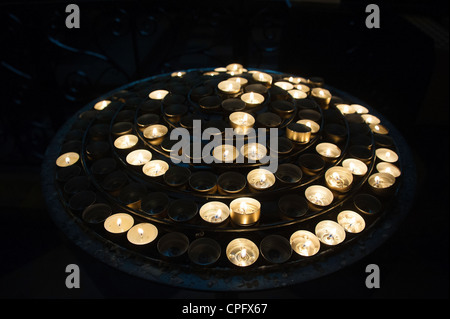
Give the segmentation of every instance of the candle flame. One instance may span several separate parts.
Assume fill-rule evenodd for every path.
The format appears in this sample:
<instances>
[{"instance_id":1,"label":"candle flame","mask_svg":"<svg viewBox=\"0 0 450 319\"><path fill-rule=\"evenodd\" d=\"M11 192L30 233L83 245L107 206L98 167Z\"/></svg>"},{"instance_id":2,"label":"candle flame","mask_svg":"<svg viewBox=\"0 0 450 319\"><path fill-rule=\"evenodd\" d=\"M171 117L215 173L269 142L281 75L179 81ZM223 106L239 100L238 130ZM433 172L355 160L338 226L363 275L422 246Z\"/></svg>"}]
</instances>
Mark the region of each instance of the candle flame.
<instances>
[{"instance_id":1,"label":"candle flame","mask_svg":"<svg viewBox=\"0 0 450 319\"><path fill-rule=\"evenodd\" d=\"M240 204L240 208L245 214L245 212L247 209L247 204L245 202L241 202Z\"/></svg>"},{"instance_id":2,"label":"candle flame","mask_svg":"<svg viewBox=\"0 0 450 319\"><path fill-rule=\"evenodd\" d=\"M322 90L320 90L319 93L320 96L324 96L324 91Z\"/></svg>"},{"instance_id":3,"label":"candle flame","mask_svg":"<svg viewBox=\"0 0 450 319\"><path fill-rule=\"evenodd\" d=\"M218 209L216 213L215 218L218 219L221 217L222 213L221 209Z\"/></svg>"},{"instance_id":4,"label":"candle flame","mask_svg":"<svg viewBox=\"0 0 450 319\"><path fill-rule=\"evenodd\" d=\"M247 252L245 248L243 248L240 253L241 257L241 258L245 258L247 254Z\"/></svg>"},{"instance_id":5,"label":"candle flame","mask_svg":"<svg viewBox=\"0 0 450 319\"><path fill-rule=\"evenodd\" d=\"M226 158L228 156L229 150L225 150L223 154L223 158Z\"/></svg>"},{"instance_id":6,"label":"candle flame","mask_svg":"<svg viewBox=\"0 0 450 319\"><path fill-rule=\"evenodd\" d=\"M122 222L121 218L118 218L117 221L117 226L120 227Z\"/></svg>"},{"instance_id":7,"label":"candle flame","mask_svg":"<svg viewBox=\"0 0 450 319\"><path fill-rule=\"evenodd\" d=\"M265 183L266 179L266 174L262 174L260 178L260 182L263 183Z\"/></svg>"},{"instance_id":8,"label":"candle flame","mask_svg":"<svg viewBox=\"0 0 450 319\"><path fill-rule=\"evenodd\" d=\"M254 92L250 92L249 98L250 96L250 102L253 103L254 99Z\"/></svg>"},{"instance_id":9,"label":"candle flame","mask_svg":"<svg viewBox=\"0 0 450 319\"><path fill-rule=\"evenodd\" d=\"M127 136L124 137L124 142L126 146L128 146L130 142L129 137Z\"/></svg>"},{"instance_id":10,"label":"candle flame","mask_svg":"<svg viewBox=\"0 0 450 319\"><path fill-rule=\"evenodd\" d=\"M328 147L326 150L326 155L327 157L331 156L331 151Z\"/></svg>"},{"instance_id":11,"label":"candle flame","mask_svg":"<svg viewBox=\"0 0 450 319\"><path fill-rule=\"evenodd\" d=\"M143 163L143 159L144 161L142 153L138 153L137 158L137 159L139 163Z\"/></svg>"},{"instance_id":12,"label":"candle flame","mask_svg":"<svg viewBox=\"0 0 450 319\"><path fill-rule=\"evenodd\" d=\"M158 128L154 127L152 132L153 136L156 136L157 134L157 129Z\"/></svg>"},{"instance_id":13,"label":"candle flame","mask_svg":"<svg viewBox=\"0 0 450 319\"><path fill-rule=\"evenodd\" d=\"M353 164L352 161L349 165L349 167L350 171L354 172L355 168L354 162Z\"/></svg>"},{"instance_id":14,"label":"candle flame","mask_svg":"<svg viewBox=\"0 0 450 319\"><path fill-rule=\"evenodd\" d=\"M390 152L386 152L385 156L389 158L391 155L391 153Z\"/></svg>"},{"instance_id":15,"label":"candle flame","mask_svg":"<svg viewBox=\"0 0 450 319\"><path fill-rule=\"evenodd\" d=\"M380 129L378 125L375 125L375 130L379 131L378 130Z\"/></svg>"},{"instance_id":16,"label":"candle flame","mask_svg":"<svg viewBox=\"0 0 450 319\"><path fill-rule=\"evenodd\" d=\"M311 128L311 122L308 121L304 124L307 126Z\"/></svg>"},{"instance_id":17,"label":"candle flame","mask_svg":"<svg viewBox=\"0 0 450 319\"><path fill-rule=\"evenodd\" d=\"M161 169L161 165L157 163L155 165L155 174L158 174Z\"/></svg>"},{"instance_id":18,"label":"candle flame","mask_svg":"<svg viewBox=\"0 0 450 319\"><path fill-rule=\"evenodd\" d=\"M144 230L142 228L138 228L138 230L137 230L141 238L143 236Z\"/></svg>"},{"instance_id":19,"label":"candle flame","mask_svg":"<svg viewBox=\"0 0 450 319\"><path fill-rule=\"evenodd\" d=\"M375 176L374 180L376 185L378 185L380 181L380 180L379 176Z\"/></svg>"},{"instance_id":20,"label":"candle flame","mask_svg":"<svg viewBox=\"0 0 450 319\"><path fill-rule=\"evenodd\" d=\"M65 161L68 165L70 162L70 158L68 155L65 159Z\"/></svg>"},{"instance_id":21,"label":"candle flame","mask_svg":"<svg viewBox=\"0 0 450 319\"><path fill-rule=\"evenodd\" d=\"M340 178L340 177L339 173L335 172L333 172L332 176L335 180L339 180Z\"/></svg>"},{"instance_id":22,"label":"candle flame","mask_svg":"<svg viewBox=\"0 0 450 319\"><path fill-rule=\"evenodd\" d=\"M248 120L248 116L246 113L243 117L243 123L244 123Z\"/></svg>"}]
</instances>

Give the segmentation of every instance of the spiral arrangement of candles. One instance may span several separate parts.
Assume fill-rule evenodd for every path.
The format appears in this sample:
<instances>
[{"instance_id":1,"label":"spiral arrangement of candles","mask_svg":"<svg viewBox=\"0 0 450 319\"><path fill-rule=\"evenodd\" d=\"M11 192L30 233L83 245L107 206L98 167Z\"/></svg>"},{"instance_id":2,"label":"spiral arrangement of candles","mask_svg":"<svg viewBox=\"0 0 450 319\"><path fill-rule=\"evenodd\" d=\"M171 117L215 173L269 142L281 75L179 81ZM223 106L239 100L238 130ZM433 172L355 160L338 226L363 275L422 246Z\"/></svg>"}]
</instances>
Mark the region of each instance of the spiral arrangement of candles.
<instances>
[{"instance_id":1,"label":"spiral arrangement of candles","mask_svg":"<svg viewBox=\"0 0 450 319\"><path fill-rule=\"evenodd\" d=\"M340 97L320 79L302 77L265 70L248 70L238 63L210 70L185 70L145 79L94 101L77 117L61 146L61 151L55 159L56 169L55 179L70 214L103 237L131 251L135 250L154 259L163 259L174 265L190 262L198 267L247 268L258 269L268 264L301 263L323 251L332 253L329 246L345 245L349 238L357 237L383 213L384 204L393 198L401 176L398 151L386 125L366 107ZM185 128L191 138L177 150L176 128ZM199 127L215 129L209 138L195 138L194 133ZM269 170L266 159L278 159L274 170ZM208 143L214 138L223 143L212 147ZM258 132L257 141L248 134L253 131ZM228 128L236 134L231 138L225 133ZM155 249L142 250L153 245Z\"/></svg>"}]
</instances>

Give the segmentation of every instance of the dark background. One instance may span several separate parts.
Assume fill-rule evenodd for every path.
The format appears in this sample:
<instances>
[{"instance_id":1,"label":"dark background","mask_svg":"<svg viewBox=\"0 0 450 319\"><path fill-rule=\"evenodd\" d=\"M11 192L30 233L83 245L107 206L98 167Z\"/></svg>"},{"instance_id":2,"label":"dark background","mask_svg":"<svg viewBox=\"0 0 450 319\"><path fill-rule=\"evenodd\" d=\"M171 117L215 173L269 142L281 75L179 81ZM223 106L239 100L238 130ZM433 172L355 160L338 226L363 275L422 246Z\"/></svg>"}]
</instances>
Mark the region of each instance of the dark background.
<instances>
[{"instance_id":1,"label":"dark background","mask_svg":"<svg viewBox=\"0 0 450 319\"><path fill-rule=\"evenodd\" d=\"M81 14L81 29L68 29L65 25L67 3L62 1L30 2L9 2L0 4L1 41L0 52L1 107L0 128L0 221L0 296L4 298L205 298L228 297L253 298L362 298L438 299L448 298L448 187L449 183L448 140L448 1L373 1L380 6L381 29L366 29L366 2L342 1L338 3L291 1L243 1L147 1L77 1ZM356 96L378 111L398 129L409 143L417 168L417 189L412 210L394 235L371 255L335 273L303 284L276 290L233 294L216 294L184 290L149 283L114 270L92 258L67 241L51 221L40 187L40 167L47 145L60 127L85 104L111 90L127 83L154 75L183 69L224 66L237 61L248 68L266 68L306 77L321 76L330 85ZM79 264L81 272L81 288L69 290L65 286L65 266L71 263ZM365 266L371 263L379 265L381 272L381 289L365 288Z\"/></svg>"}]
</instances>

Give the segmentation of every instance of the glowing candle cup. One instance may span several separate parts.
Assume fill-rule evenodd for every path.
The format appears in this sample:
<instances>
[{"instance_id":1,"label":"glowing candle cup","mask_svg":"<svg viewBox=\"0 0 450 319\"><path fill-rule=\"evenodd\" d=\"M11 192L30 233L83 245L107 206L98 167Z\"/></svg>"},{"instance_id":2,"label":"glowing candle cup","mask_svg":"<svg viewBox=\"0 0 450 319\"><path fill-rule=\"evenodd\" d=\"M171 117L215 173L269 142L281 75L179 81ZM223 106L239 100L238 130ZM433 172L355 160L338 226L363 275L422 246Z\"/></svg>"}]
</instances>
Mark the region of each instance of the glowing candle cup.
<instances>
[{"instance_id":1,"label":"glowing candle cup","mask_svg":"<svg viewBox=\"0 0 450 319\"><path fill-rule=\"evenodd\" d=\"M247 197L242 197L234 200L230 203L230 217L232 221L238 225L242 226L246 226L254 224L259 220L260 216L260 210L261 206L260 202L255 199Z\"/></svg>"},{"instance_id":2,"label":"glowing candle cup","mask_svg":"<svg viewBox=\"0 0 450 319\"><path fill-rule=\"evenodd\" d=\"M263 169L254 169L248 173L247 178L248 183L252 188L252 189L260 191L261 190L266 190L270 188L274 185L275 181L275 177L273 173L272 174L269 170Z\"/></svg>"},{"instance_id":3,"label":"glowing candle cup","mask_svg":"<svg viewBox=\"0 0 450 319\"><path fill-rule=\"evenodd\" d=\"M245 93L241 95L240 99L244 102L245 102L246 106L251 107L255 107L263 103L264 101L264 97L262 94L254 92L248 92L250 93Z\"/></svg>"},{"instance_id":4,"label":"glowing candle cup","mask_svg":"<svg viewBox=\"0 0 450 319\"><path fill-rule=\"evenodd\" d=\"M305 196L308 201L314 205L324 207L322 206L327 206L332 203L334 197L332 192L327 188L323 186L319 185L315 185L308 187L305 191Z\"/></svg>"},{"instance_id":5,"label":"glowing candle cup","mask_svg":"<svg viewBox=\"0 0 450 319\"><path fill-rule=\"evenodd\" d=\"M224 222L228 218L230 213L229 208L227 205L221 202L217 201L212 201L203 205L200 209L199 213L201 218L205 221L212 224L218 224Z\"/></svg>"},{"instance_id":6,"label":"glowing candle cup","mask_svg":"<svg viewBox=\"0 0 450 319\"><path fill-rule=\"evenodd\" d=\"M347 158L349 159L345 159L342 163L342 166L348 169L353 175L358 176L362 176L366 174L368 170L367 165L363 162L357 159Z\"/></svg>"},{"instance_id":7,"label":"glowing candle cup","mask_svg":"<svg viewBox=\"0 0 450 319\"><path fill-rule=\"evenodd\" d=\"M398 158L398 157L397 153L387 148L377 148L375 152L376 156L381 160L385 162L392 163L393 163L397 162Z\"/></svg>"},{"instance_id":8,"label":"glowing candle cup","mask_svg":"<svg viewBox=\"0 0 450 319\"><path fill-rule=\"evenodd\" d=\"M336 166L328 169L325 174L325 180L329 188L339 192L347 192L351 187L353 180L353 175L351 171L344 167Z\"/></svg>"},{"instance_id":9,"label":"glowing candle cup","mask_svg":"<svg viewBox=\"0 0 450 319\"><path fill-rule=\"evenodd\" d=\"M345 230L346 231L350 233L359 233L364 230L365 226L365 222L362 216L355 212L350 210L344 210L338 214L337 219L338 222Z\"/></svg>"},{"instance_id":10,"label":"glowing candle cup","mask_svg":"<svg viewBox=\"0 0 450 319\"><path fill-rule=\"evenodd\" d=\"M229 117L231 127L234 128L235 133L238 134L246 134L250 128L252 128L255 122L255 118L252 115L245 112L233 112Z\"/></svg>"},{"instance_id":11,"label":"glowing candle cup","mask_svg":"<svg viewBox=\"0 0 450 319\"><path fill-rule=\"evenodd\" d=\"M150 161L152 157L152 153L150 151L143 149L139 149L131 152L127 155L126 160L127 163L134 166L140 166L145 164Z\"/></svg>"},{"instance_id":12,"label":"glowing candle cup","mask_svg":"<svg viewBox=\"0 0 450 319\"><path fill-rule=\"evenodd\" d=\"M123 233L127 232L133 225L134 224L134 220L132 216L128 214L124 213L117 213L108 217L104 222L104 227L108 232L116 234Z\"/></svg>"},{"instance_id":13,"label":"glowing candle cup","mask_svg":"<svg viewBox=\"0 0 450 319\"><path fill-rule=\"evenodd\" d=\"M214 148L212 153L215 160L215 162L222 163L231 163L235 160L237 156L237 152L236 148L232 145L227 144L223 144Z\"/></svg>"},{"instance_id":14,"label":"glowing candle cup","mask_svg":"<svg viewBox=\"0 0 450 319\"><path fill-rule=\"evenodd\" d=\"M138 141L138 137L134 135L130 134L126 134L128 135L123 135L114 140L114 146L118 149L128 149L132 148L136 145Z\"/></svg>"},{"instance_id":15,"label":"glowing candle cup","mask_svg":"<svg viewBox=\"0 0 450 319\"><path fill-rule=\"evenodd\" d=\"M165 96L169 93L167 90L154 90L156 91L152 91L149 95L149 98L153 100L163 100Z\"/></svg>"},{"instance_id":16,"label":"glowing candle cup","mask_svg":"<svg viewBox=\"0 0 450 319\"><path fill-rule=\"evenodd\" d=\"M257 161L262 159L266 156L267 152L267 151L266 147L261 144L257 143L249 143L244 145L243 145L240 151L243 156L252 161Z\"/></svg>"},{"instance_id":17,"label":"glowing candle cup","mask_svg":"<svg viewBox=\"0 0 450 319\"><path fill-rule=\"evenodd\" d=\"M127 231L127 238L129 242L135 245L144 245L153 242L156 238L158 234L158 232L157 228L153 224L147 223L141 223L135 225Z\"/></svg>"},{"instance_id":18,"label":"glowing candle cup","mask_svg":"<svg viewBox=\"0 0 450 319\"><path fill-rule=\"evenodd\" d=\"M330 143L328 143L324 142L326 143L321 143L316 146L316 151L323 157L328 160L333 160L337 158L341 155L341 151L339 147L337 145Z\"/></svg>"},{"instance_id":19,"label":"glowing candle cup","mask_svg":"<svg viewBox=\"0 0 450 319\"><path fill-rule=\"evenodd\" d=\"M318 223L315 228L315 233L317 237L323 243L327 245L337 245L344 241L346 236L344 228L336 222L329 220L325 220Z\"/></svg>"},{"instance_id":20,"label":"glowing candle cup","mask_svg":"<svg viewBox=\"0 0 450 319\"><path fill-rule=\"evenodd\" d=\"M243 238L236 238L230 242L227 246L226 250L226 254L229 261L235 265L241 267L246 267L251 265L256 262L259 256L259 250L257 246L251 241L247 239Z\"/></svg>"},{"instance_id":21,"label":"glowing candle cup","mask_svg":"<svg viewBox=\"0 0 450 319\"><path fill-rule=\"evenodd\" d=\"M142 169L144 174L150 177L158 177L164 175L167 170L168 170L169 166L167 162L159 160L152 160L144 164L144 165Z\"/></svg>"},{"instance_id":22,"label":"glowing candle cup","mask_svg":"<svg viewBox=\"0 0 450 319\"><path fill-rule=\"evenodd\" d=\"M373 192L378 195L385 196L390 194L393 186L395 182L395 178L393 175L386 173L375 173L370 176L368 180L369 185L370 185Z\"/></svg>"},{"instance_id":23,"label":"glowing candle cup","mask_svg":"<svg viewBox=\"0 0 450 319\"><path fill-rule=\"evenodd\" d=\"M78 153L72 152L68 152L59 156L56 161L56 165L59 167L66 167L71 166L76 163L77 163L80 157Z\"/></svg>"},{"instance_id":24,"label":"glowing candle cup","mask_svg":"<svg viewBox=\"0 0 450 319\"><path fill-rule=\"evenodd\" d=\"M304 230L300 230L293 233L290 238L290 243L293 250L299 255L307 257L315 255L319 251L320 247L320 242L316 235L308 231Z\"/></svg>"},{"instance_id":25,"label":"glowing candle cup","mask_svg":"<svg viewBox=\"0 0 450 319\"><path fill-rule=\"evenodd\" d=\"M162 141L164 137L168 132L168 128L166 126L159 124L155 124L149 126L145 128L143 132L144 138L145 138L153 145L159 145Z\"/></svg>"},{"instance_id":26,"label":"glowing candle cup","mask_svg":"<svg viewBox=\"0 0 450 319\"><path fill-rule=\"evenodd\" d=\"M317 133L320 129L320 125L314 121L307 119L302 119L295 122L297 123L305 125L310 128L311 128L311 134L313 134Z\"/></svg>"},{"instance_id":27,"label":"glowing candle cup","mask_svg":"<svg viewBox=\"0 0 450 319\"><path fill-rule=\"evenodd\" d=\"M393 164L385 162L380 162L382 163L378 163L376 167L377 171L381 173L387 173L392 175L396 178L400 176L401 174L401 172L399 168Z\"/></svg>"}]
</instances>

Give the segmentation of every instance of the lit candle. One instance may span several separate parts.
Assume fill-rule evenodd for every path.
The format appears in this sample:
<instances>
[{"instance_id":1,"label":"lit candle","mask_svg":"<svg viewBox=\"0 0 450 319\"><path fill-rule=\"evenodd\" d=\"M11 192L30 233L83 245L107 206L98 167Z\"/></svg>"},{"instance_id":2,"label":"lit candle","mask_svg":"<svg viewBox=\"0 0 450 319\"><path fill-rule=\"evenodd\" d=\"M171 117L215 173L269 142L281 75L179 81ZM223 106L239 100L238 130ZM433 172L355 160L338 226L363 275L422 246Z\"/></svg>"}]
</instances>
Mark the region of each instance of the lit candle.
<instances>
[{"instance_id":1,"label":"lit candle","mask_svg":"<svg viewBox=\"0 0 450 319\"><path fill-rule=\"evenodd\" d=\"M345 115L346 114L352 114L356 112L355 108L351 105L345 104L337 104L336 107L341 113Z\"/></svg>"},{"instance_id":2,"label":"lit candle","mask_svg":"<svg viewBox=\"0 0 450 319\"><path fill-rule=\"evenodd\" d=\"M148 139L154 139L162 137L168 132L168 128L166 126L159 124L155 124L147 127L146 128L143 132L144 137Z\"/></svg>"},{"instance_id":3,"label":"lit candle","mask_svg":"<svg viewBox=\"0 0 450 319\"><path fill-rule=\"evenodd\" d=\"M119 149L129 149L133 147L137 144L138 140L138 137L134 135L128 134L127 135L123 135L117 138L114 142L114 146Z\"/></svg>"},{"instance_id":4,"label":"lit candle","mask_svg":"<svg viewBox=\"0 0 450 319\"><path fill-rule=\"evenodd\" d=\"M368 169L366 164L358 159L348 158L349 159L345 159L342 163L342 166L346 168L351 171L353 175L360 176L364 175L366 174Z\"/></svg>"},{"instance_id":5,"label":"lit candle","mask_svg":"<svg viewBox=\"0 0 450 319\"><path fill-rule=\"evenodd\" d=\"M171 75L171 77L180 77L180 78L184 76L186 73L185 71L179 71L177 72L173 72Z\"/></svg>"},{"instance_id":6,"label":"lit candle","mask_svg":"<svg viewBox=\"0 0 450 319\"><path fill-rule=\"evenodd\" d=\"M234 200L230 203L230 217L234 223L238 225L245 226L251 225L255 223L259 220L260 216L260 212L261 204L255 199L247 197L241 197L243 198L238 198Z\"/></svg>"},{"instance_id":7,"label":"lit candle","mask_svg":"<svg viewBox=\"0 0 450 319\"><path fill-rule=\"evenodd\" d=\"M98 110L102 110L106 108L111 102L112 101L107 100L103 100L98 102L94 105L94 109Z\"/></svg>"},{"instance_id":8,"label":"lit candle","mask_svg":"<svg viewBox=\"0 0 450 319\"><path fill-rule=\"evenodd\" d=\"M364 119L365 123L370 124L376 125L380 123L380 119L378 117L368 114L363 114L360 116Z\"/></svg>"},{"instance_id":9,"label":"lit candle","mask_svg":"<svg viewBox=\"0 0 450 319\"><path fill-rule=\"evenodd\" d=\"M307 93L304 92L300 90L292 89L293 90L289 90L288 92L293 99L296 100L305 99L307 97Z\"/></svg>"},{"instance_id":10,"label":"lit candle","mask_svg":"<svg viewBox=\"0 0 450 319\"><path fill-rule=\"evenodd\" d=\"M169 166L167 162L160 160L152 160L144 164L144 165L142 169L144 174L151 177L156 177L164 175L167 170L168 170Z\"/></svg>"},{"instance_id":11,"label":"lit candle","mask_svg":"<svg viewBox=\"0 0 450 319\"><path fill-rule=\"evenodd\" d=\"M230 214L229 207L225 204L221 202L217 201L212 201L203 205L200 209L199 213L201 218L205 221L212 224L216 224L221 223L226 220L229 216Z\"/></svg>"},{"instance_id":12,"label":"lit candle","mask_svg":"<svg viewBox=\"0 0 450 319\"><path fill-rule=\"evenodd\" d=\"M127 238L130 243L137 245L144 245L153 242L156 238L158 234L158 230L157 227L152 224L148 223L141 223L136 225L135 225L128 230L127 234Z\"/></svg>"},{"instance_id":13,"label":"lit candle","mask_svg":"<svg viewBox=\"0 0 450 319\"><path fill-rule=\"evenodd\" d=\"M345 231L343 227L337 223L333 221L329 220L325 220L318 223L315 228L315 233L321 242L328 245L336 245L344 241L345 237Z\"/></svg>"},{"instance_id":14,"label":"lit candle","mask_svg":"<svg viewBox=\"0 0 450 319\"><path fill-rule=\"evenodd\" d=\"M316 235L308 231L304 230L298 230L291 235L290 239L290 243L293 250L298 254L306 257L315 255L319 251L320 247L320 242Z\"/></svg>"},{"instance_id":15,"label":"lit candle","mask_svg":"<svg viewBox=\"0 0 450 319\"><path fill-rule=\"evenodd\" d=\"M354 109L356 113L360 114L364 114L368 113L368 109L365 107L361 105L357 104L351 104L350 106Z\"/></svg>"},{"instance_id":16,"label":"lit candle","mask_svg":"<svg viewBox=\"0 0 450 319\"><path fill-rule=\"evenodd\" d=\"M56 165L59 167L66 167L70 166L74 164L78 161L80 157L78 153L72 152L68 152L59 156L56 161Z\"/></svg>"},{"instance_id":17,"label":"lit candle","mask_svg":"<svg viewBox=\"0 0 450 319\"><path fill-rule=\"evenodd\" d=\"M261 144L257 143L250 143L243 145L240 151L244 156L250 160L260 160L266 156L267 152L267 151L266 147Z\"/></svg>"},{"instance_id":18,"label":"lit candle","mask_svg":"<svg viewBox=\"0 0 450 319\"><path fill-rule=\"evenodd\" d=\"M389 130L384 126L380 124L369 124L369 126L373 133L384 135L388 134L389 132Z\"/></svg>"},{"instance_id":19,"label":"lit candle","mask_svg":"<svg viewBox=\"0 0 450 319\"><path fill-rule=\"evenodd\" d=\"M315 205L320 206L327 206L332 203L334 197L332 192L327 188L323 186L319 185L315 185L308 187L305 191L305 196L309 202L310 202Z\"/></svg>"},{"instance_id":20,"label":"lit candle","mask_svg":"<svg viewBox=\"0 0 450 319\"><path fill-rule=\"evenodd\" d=\"M327 158L332 159L338 158L341 154L341 151L339 147L334 144L330 143L321 143L316 146L316 151L322 156Z\"/></svg>"},{"instance_id":21,"label":"lit candle","mask_svg":"<svg viewBox=\"0 0 450 319\"><path fill-rule=\"evenodd\" d=\"M213 157L215 158L216 162L222 162L229 163L233 162L236 158L237 156L237 152L236 148L232 145L227 144L223 144L223 145L218 146L213 149Z\"/></svg>"},{"instance_id":22,"label":"lit candle","mask_svg":"<svg viewBox=\"0 0 450 319\"><path fill-rule=\"evenodd\" d=\"M264 101L264 96L261 94L254 92L248 92L250 93L245 93L241 95L240 99L247 104L245 106L254 107L263 103Z\"/></svg>"},{"instance_id":23,"label":"lit candle","mask_svg":"<svg viewBox=\"0 0 450 319\"><path fill-rule=\"evenodd\" d=\"M378 172L383 173L387 173L392 175L396 178L400 176L401 174L401 173L400 169L396 166L390 163L384 162L380 162L382 163L378 163L376 167Z\"/></svg>"},{"instance_id":24,"label":"lit candle","mask_svg":"<svg viewBox=\"0 0 450 319\"><path fill-rule=\"evenodd\" d=\"M348 232L351 233L358 233L365 229L365 222L362 216L355 212L350 210L344 210L338 214L337 219L338 223Z\"/></svg>"},{"instance_id":25,"label":"lit candle","mask_svg":"<svg viewBox=\"0 0 450 319\"><path fill-rule=\"evenodd\" d=\"M332 95L331 94L328 90L321 88L313 88L311 92L311 95L318 104L323 108L327 108L331 99Z\"/></svg>"},{"instance_id":26,"label":"lit candle","mask_svg":"<svg viewBox=\"0 0 450 319\"><path fill-rule=\"evenodd\" d=\"M252 76L254 80L255 80L262 83L263 84L267 85L271 85L272 81L272 76L266 73L257 71L255 72L253 72Z\"/></svg>"},{"instance_id":27,"label":"lit candle","mask_svg":"<svg viewBox=\"0 0 450 319\"><path fill-rule=\"evenodd\" d=\"M232 77L227 80L229 81L234 81L238 83L241 87L246 85L248 82L249 81L245 78L241 77Z\"/></svg>"},{"instance_id":28,"label":"lit candle","mask_svg":"<svg viewBox=\"0 0 450 319\"><path fill-rule=\"evenodd\" d=\"M310 91L310 87L306 85L302 84L297 84L296 86L295 84L295 89L305 92L307 95Z\"/></svg>"},{"instance_id":29,"label":"lit candle","mask_svg":"<svg viewBox=\"0 0 450 319\"><path fill-rule=\"evenodd\" d=\"M242 64L236 63L231 63L226 66L226 71L231 72L235 74L239 74L243 72L244 69Z\"/></svg>"},{"instance_id":30,"label":"lit candle","mask_svg":"<svg viewBox=\"0 0 450 319\"><path fill-rule=\"evenodd\" d=\"M206 71L208 72L204 72L203 75L206 76L214 76L219 75L219 72L215 71Z\"/></svg>"},{"instance_id":31,"label":"lit candle","mask_svg":"<svg viewBox=\"0 0 450 319\"><path fill-rule=\"evenodd\" d=\"M283 89L284 90L289 91L293 89L294 88L293 84L288 82L282 81L277 81L279 82L275 82L274 85Z\"/></svg>"},{"instance_id":32,"label":"lit candle","mask_svg":"<svg viewBox=\"0 0 450 319\"><path fill-rule=\"evenodd\" d=\"M291 76L289 77L284 77L283 80L286 80L294 84L298 84L302 82L305 83L307 83L307 80L305 78L301 77L295 77Z\"/></svg>"},{"instance_id":33,"label":"lit candle","mask_svg":"<svg viewBox=\"0 0 450 319\"><path fill-rule=\"evenodd\" d=\"M134 220L132 216L128 214L124 213L117 213L108 217L104 222L104 227L108 232L117 234L126 232L133 226L134 222Z\"/></svg>"},{"instance_id":34,"label":"lit candle","mask_svg":"<svg viewBox=\"0 0 450 319\"><path fill-rule=\"evenodd\" d=\"M240 267L244 267L249 266L254 263L258 259L259 255L259 250L257 246L251 241L247 239L243 238L236 238L230 242L227 246L226 250L227 258L235 265Z\"/></svg>"},{"instance_id":35,"label":"lit candle","mask_svg":"<svg viewBox=\"0 0 450 319\"><path fill-rule=\"evenodd\" d=\"M152 157L152 153L149 151L145 149L139 149L129 153L126 158L127 163L131 165L138 166L144 165L146 163L150 161Z\"/></svg>"},{"instance_id":36,"label":"lit candle","mask_svg":"<svg viewBox=\"0 0 450 319\"><path fill-rule=\"evenodd\" d=\"M246 134L250 128L252 128L255 122L255 118L251 115L245 112L234 112L230 114L229 118L231 127L233 127L236 134Z\"/></svg>"},{"instance_id":37,"label":"lit candle","mask_svg":"<svg viewBox=\"0 0 450 319\"><path fill-rule=\"evenodd\" d=\"M273 186L275 182L275 175L268 170L264 169L254 169L248 173L247 178L248 184L253 188L257 190L263 190L268 189Z\"/></svg>"},{"instance_id":38,"label":"lit candle","mask_svg":"<svg viewBox=\"0 0 450 319\"><path fill-rule=\"evenodd\" d=\"M395 178L393 175L386 173L376 173L372 175L371 175L368 180L369 185L376 189L386 189L392 186L395 182Z\"/></svg>"},{"instance_id":39,"label":"lit candle","mask_svg":"<svg viewBox=\"0 0 450 319\"><path fill-rule=\"evenodd\" d=\"M299 120L295 123L303 124L311 128L311 133L314 134L318 132L320 128L320 125L314 121L307 119L303 119Z\"/></svg>"},{"instance_id":40,"label":"lit candle","mask_svg":"<svg viewBox=\"0 0 450 319\"><path fill-rule=\"evenodd\" d=\"M238 82L234 81L227 80L219 82L218 87L218 88L222 93L229 94L234 94L238 93L241 89L241 85Z\"/></svg>"},{"instance_id":41,"label":"lit candle","mask_svg":"<svg viewBox=\"0 0 450 319\"><path fill-rule=\"evenodd\" d=\"M338 166L335 166L328 169L325 174L325 180L329 188L335 190L339 192L345 192L349 190L353 181L353 176L351 171L347 168Z\"/></svg>"},{"instance_id":42,"label":"lit candle","mask_svg":"<svg viewBox=\"0 0 450 319\"><path fill-rule=\"evenodd\" d=\"M164 98L169 92L166 90L154 90L156 91L152 91L149 95L149 98L153 100L160 100L164 99Z\"/></svg>"},{"instance_id":43,"label":"lit candle","mask_svg":"<svg viewBox=\"0 0 450 319\"><path fill-rule=\"evenodd\" d=\"M375 152L376 156L381 160L390 163L395 163L398 159L398 155L393 151L387 148L377 148Z\"/></svg>"}]
</instances>

